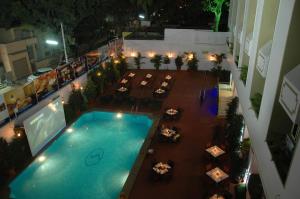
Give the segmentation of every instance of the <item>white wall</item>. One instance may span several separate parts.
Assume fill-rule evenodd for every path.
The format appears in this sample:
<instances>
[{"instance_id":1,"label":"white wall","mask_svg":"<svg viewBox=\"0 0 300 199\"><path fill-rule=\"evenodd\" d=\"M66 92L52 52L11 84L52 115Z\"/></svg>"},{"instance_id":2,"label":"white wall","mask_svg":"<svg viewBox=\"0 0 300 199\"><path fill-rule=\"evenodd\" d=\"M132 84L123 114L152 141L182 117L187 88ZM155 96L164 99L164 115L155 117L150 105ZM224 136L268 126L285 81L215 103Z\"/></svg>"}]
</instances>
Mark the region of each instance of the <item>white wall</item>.
<instances>
[{"instance_id":1,"label":"white wall","mask_svg":"<svg viewBox=\"0 0 300 199\"><path fill-rule=\"evenodd\" d=\"M282 199L299 198L300 193L299 182L300 148L298 146L294 153L294 159L291 166L287 180L285 185L283 185L280 178L271 155L269 148L265 140L269 129L269 126L275 99L276 99L276 91L279 85L280 87L279 80L282 65L289 28L291 24L291 16L293 11L295 12L295 0L284 1L280 1L275 30L274 33L272 50L270 58L269 67L264 87L264 90L259 117L257 118L254 112L251 108L250 98L251 88L253 81L253 73L255 69L255 60L258 48L259 37L259 33L261 29L261 24L262 18L268 16L263 16L265 3L271 1L263 0L257 0L257 6L253 34L253 45L248 72L248 76L246 86L239 80L240 72L233 61L233 57L229 57L228 61L232 63L232 69L233 79L237 88L238 94L243 111L245 120L248 128L253 150L257 159L258 171L259 171L267 198L276 199ZM248 8L248 4L246 4L246 11Z\"/></svg>"},{"instance_id":2,"label":"white wall","mask_svg":"<svg viewBox=\"0 0 300 199\"><path fill-rule=\"evenodd\" d=\"M165 29L165 40L124 40L124 54L129 57L132 55L130 54L140 52L142 56L147 57L142 61L146 63L142 65L141 68L146 69L154 69L153 64L149 60L151 53L165 55L172 54L171 64L167 67L170 69L176 69L174 62L174 58L178 55L182 55L186 52L196 52L199 63L199 70L209 70L214 66L208 59L208 54L203 52L218 53L225 53L228 51L226 41L230 34L226 32L212 32L204 30L177 29ZM128 58L128 62L133 65L133 58ZM186 65L182 68L186 70Z\"/></svg>"}]
</instances>

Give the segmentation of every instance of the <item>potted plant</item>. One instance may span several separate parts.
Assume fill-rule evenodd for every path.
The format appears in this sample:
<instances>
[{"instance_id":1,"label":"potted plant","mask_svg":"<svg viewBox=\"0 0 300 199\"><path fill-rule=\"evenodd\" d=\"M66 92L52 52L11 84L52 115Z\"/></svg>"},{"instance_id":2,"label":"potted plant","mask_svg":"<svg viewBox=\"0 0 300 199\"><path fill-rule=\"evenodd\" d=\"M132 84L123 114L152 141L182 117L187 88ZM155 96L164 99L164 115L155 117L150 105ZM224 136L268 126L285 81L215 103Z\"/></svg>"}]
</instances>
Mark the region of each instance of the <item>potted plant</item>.
<instances>
[{"instance_id":1,"label":"potted plant","mask_svg":"<svg viewBox=\"0 0 300 199\"><path fill-rule=\"evenodd\" d=\"M159 70L160 67L162 62L162 55L155 55L150 59L151 63L153 63L156 70Z\"/></svg>"},{"instance_id":2,"label":"potted plant","mask_svg":"<svg viewBox=\"0 0 300 199\"><path fill-rule=\"evenodd\" d=\"M259 115L259 112L262 98L262 94L258 93L254 93L256 94L250 99L251 101L252 107L257 116Z\"/></svg>"},{"instance_id":3,"label":"potted plant","mask_svg":"<svg viewBox=\"0 0 300 199\"><path fill-rule=\"evenodd\" d=\"M248 66L247 65L243 65L241 68L240 79L244 84L245 86L246 84L248 70Z\"/></svg>"},{"instance_id":4,"label":"potted plant","mask_svg":"<svg viewBox=\"0 0 300 199\"><path fill-rule=\"evenodd\" d=\"M141 64L144 64L144 62L140 61L144 58L146 58L142 56L140 52L138 52L136 57L134 57L134 62L138 70L139 68L140 70Z\"/></svg>"},{"instance_id":5,"label":"potted plant","mask_svg":"<svg viewBox=\"0 0 300 199\"><path fill-rule=\"evenodd\" d=\"M184 63L183 64L183 60L182 56L179 56L179 55L175 58L175 62L176 68L177 70L181 70L181 68Z\"/></svg>"},{"instance_id":6,"label":"potted plant","mask_svg":"<svg viewBox=\"0 0 300 199\"><path fill-rule=\"evenodd\" d=\"M168 64L170 64L170 60L169 56L166 55L165 57L164 55L163 62L166 66L167 64L167 70L168 68Z\"/></svg>"},{"instance_id":7,"label":"potted plant","mask_svg":"<svg viewBox=\"0 0 300 199\"><path fill-rule=\"evenodd\" d=\"M187 58L187 65L189 70L193 71L197 71L198 67L198 62L199 62L197 58L195 53L192 53L188 55Z\"/></svg>"}]
</instances>

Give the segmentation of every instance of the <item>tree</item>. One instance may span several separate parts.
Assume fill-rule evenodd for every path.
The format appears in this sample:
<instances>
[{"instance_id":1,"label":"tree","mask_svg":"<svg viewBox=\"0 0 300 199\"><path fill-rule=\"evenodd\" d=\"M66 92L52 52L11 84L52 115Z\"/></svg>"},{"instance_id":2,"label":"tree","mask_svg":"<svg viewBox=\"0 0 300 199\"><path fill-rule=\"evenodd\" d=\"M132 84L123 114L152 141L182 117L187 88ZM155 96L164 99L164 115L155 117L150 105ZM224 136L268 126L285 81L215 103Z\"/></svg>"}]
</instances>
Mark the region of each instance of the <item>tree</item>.
<instances>
[{"instance_id":1,"label":"tree","mask_svg":"<svg viewBox=\"0 0 300 199\"><path fill-rule=\"evenodd\" d=\"M69 97L68 103L69 105L76 113L81 112L85 110L86 110L87 106L86 108L86 102L81 92L81 90L73 90Z\"/></svg>"},{"instance_id":2,"label":"tree","mask_svg":"<svg viewBox=\"0 0 300 199\"><path fill-rule=\"evenodd\" d=\"M236 115L237 110L239 101L238 97L234 97L231 101L231 102L228 103L228 109L226 111L226 118L227 124L231 124L234 116Z\"/></svg>"},{"instance_id":3,"label":"tree","mask_svg":"<svg viewBox=\"0 0 300 199\"><path fill-rule=\"evenodd\" d=\"M93 81L91 81L93 80L89 78L85 87L83 93L86 97L88 100L89 101L94 100L97 96L97 87Z\"/></svg>"},{"instance_id":4,"label":"tree","mask_svg":"<svg viewBox=\"0 0 300 199\"><path fill-rule=\"evenodd\" d=\"M220 19L221 19L223 5L227 7L228 7L228 0L204 0L202 3L203 8L202 6L203 11L208 12L212 12L214 14L215 18L215 23L213 28L215 32L218 32L219 30Z\"/></svg>"},{"instance_id":5,"label":"tree","mask_svg":"<svg viewBox=\"0 0 300 199\"><path fill-rule=\"evenodd\" d=\"M178 55L175 59L175 63L177 70L180 70L182 66L184 63L183 64L183 60L182 56L180 56Z\"/></svg>"},{"instance_id":6,"label":"tree","mask_svg":"<svg viewBox=\"0 0 300 199\"><path fill-rule=\"evenodd\" d=\"M151 7L153 6L154 0L132 0L130 1L138 7L141 7L145 13L146 18L149 18L149 12Z\"/></svg>"},{"instance_id":7,"label":"tree","mask_svg":"<svg viewBox=\"0 0 300 199\"><path fill-rule=\"evenodd\" d=\"M153 63L156 70L159 70L160 67L162 62L162 55L160 55L156 54L155 56L150 59L151 63Z\"/></svg>"},{"instance_id":8,"label":"tree","mask_svg":"<svg viewBox=\"0 0 300 199\"><path fill-rule=\"evenodd\" d=\"M138 52L136 57L134 57L134 61L137 68L138 69L140 69L141 65L142 64L143 64L145 63L140 61L144 58L146 58L142 56L140 52Z\"/></svg>"}]
</instances>

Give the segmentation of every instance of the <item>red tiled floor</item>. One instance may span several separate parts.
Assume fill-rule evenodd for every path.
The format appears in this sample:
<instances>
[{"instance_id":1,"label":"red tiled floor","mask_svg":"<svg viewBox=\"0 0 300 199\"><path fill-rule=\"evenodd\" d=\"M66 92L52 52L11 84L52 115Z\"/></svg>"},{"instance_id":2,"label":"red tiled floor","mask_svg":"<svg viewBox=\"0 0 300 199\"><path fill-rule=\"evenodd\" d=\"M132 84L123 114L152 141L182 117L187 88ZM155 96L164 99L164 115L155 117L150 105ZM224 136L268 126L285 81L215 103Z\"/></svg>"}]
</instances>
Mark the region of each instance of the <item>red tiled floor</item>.
<instances>
[{"instance_id":1,"label":"red tiled floor","mask_svg":"<svg viewBox=\"0 0 300 199\"><path fill-rule=\"evenodd\" d=\"M131 199L151 199L155 198L162 199L177 199L202 198L204 189L203 184L199 177L205 173L205 164L201 158L205 152L206 144L212 140L213 128L219 121L211 110L216 104L215 99L207 95L207 99L201 107L198 98L200 89L212 89L216 84L216 78L203 72L194 72L182 71L178 72L172 71L152 71L142 70L138 72L138 76L133 84L137 85L147 71L153 73L156 78L154 85L161 81L166 73L171 73L176 79L169 95L164 101L162 110L166 107L172 107L170 106L181 107L184 111L180 120L176 122L168 122L177 126L181 129L182 138L180 142L176 144L160 143L156 138L152 141L151 146L155 151L155 155L146 157L141 168L129 197ZM173 179L169 182L152 182L149 180L150 166L153 158L163 161L172 160L175 162L175 166ZM139 110L142 111L150 111L148 110Z\"/></svg>"}]
</instances>

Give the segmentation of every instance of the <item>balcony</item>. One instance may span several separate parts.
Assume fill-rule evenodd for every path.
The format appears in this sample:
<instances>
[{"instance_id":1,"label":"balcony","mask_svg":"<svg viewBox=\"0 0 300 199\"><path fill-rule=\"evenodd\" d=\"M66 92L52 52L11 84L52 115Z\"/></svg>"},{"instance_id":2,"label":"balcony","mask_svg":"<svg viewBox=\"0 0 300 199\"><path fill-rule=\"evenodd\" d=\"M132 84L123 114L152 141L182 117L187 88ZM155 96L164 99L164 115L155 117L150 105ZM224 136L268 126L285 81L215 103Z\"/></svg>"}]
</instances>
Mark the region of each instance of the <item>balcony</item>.
<instances>
[{"instance_id":1,"label":"balcony","mask_svg":"<svg viewBox=\"0 0 300 199\"><path fill-rule=\"evenodd\" d=\"M285 111L289 117L293 122L293 123L300 124L300 77L300 63L299 65L285 75L283 81L281 88L281 92L279 97L279 101Z\"/></svg>"},{"instance_id":2,"label":"balcony","mask_svg":"<svg viewBox=\"0 0 300 199\"><path fill-rule=\"evenodd\" d=\"M247 55L250 56L250 54L252 46L252 42L253 32L249 33L246 37L244 50Z\"/></svg>"},{"instance_id":3,"label":"balcony","mask_svg":"<svg viewBox=\"0 0 300 199\"><path fill-rule=\"evenodd\" d=\"M257 62L257 63L256 67L261 76L265 78L267 74L269 62L271 51L272 45L272 41L268 41L266 44L261 47L258 53Z\"/></svg>"}]
</instances>

